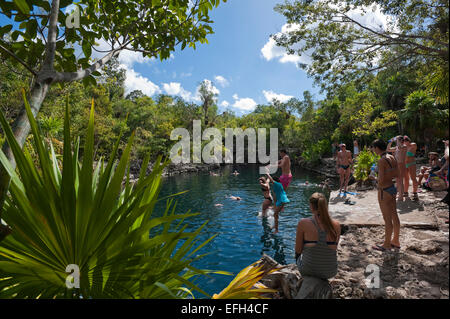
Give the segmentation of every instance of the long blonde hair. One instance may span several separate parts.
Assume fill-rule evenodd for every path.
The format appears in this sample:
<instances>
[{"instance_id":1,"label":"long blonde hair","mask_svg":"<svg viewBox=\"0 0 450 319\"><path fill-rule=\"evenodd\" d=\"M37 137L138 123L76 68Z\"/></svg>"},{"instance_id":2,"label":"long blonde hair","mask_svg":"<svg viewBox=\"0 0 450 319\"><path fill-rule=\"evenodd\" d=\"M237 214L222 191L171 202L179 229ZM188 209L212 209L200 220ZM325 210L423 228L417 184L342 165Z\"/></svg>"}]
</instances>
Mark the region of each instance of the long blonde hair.
<instances>
[{"instance_id":1,"label":"long blonde hair","mask_svg":"<svg viewBox=\"0 0 450 319\"><path fill-rule=\"evenodd\" d=\"M332 235L333 240L337 240L338 236L337 232L332 223L331 217L330 217L328 209L328 203L326 198L324 194L316 192L310 197L309 201L311 205L314 210L318 211L320 223L324 226L326 232Z\"/></svg>"}]
</instances>

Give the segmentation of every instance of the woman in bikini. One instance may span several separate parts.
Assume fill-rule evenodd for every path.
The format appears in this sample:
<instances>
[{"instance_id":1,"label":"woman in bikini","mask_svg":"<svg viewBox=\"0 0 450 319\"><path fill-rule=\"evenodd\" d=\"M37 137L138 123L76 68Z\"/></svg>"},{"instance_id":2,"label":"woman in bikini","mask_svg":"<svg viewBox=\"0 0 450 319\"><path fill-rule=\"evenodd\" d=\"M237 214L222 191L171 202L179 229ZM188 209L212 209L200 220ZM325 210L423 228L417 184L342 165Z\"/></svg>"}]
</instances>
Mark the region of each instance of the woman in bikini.
<instances>
[{"instance_id":1,"label":"woman in bikini","mask_svg":"<svg viewBox=\"0 0 450 319\"><path fill-rule=\"evenodd\" d=\"M387 148L387 152L394 153L394 156L397 162L398 168L398 175L396 179L396 182L398 190L398 194L397 201L404 201L404 180L406 172L406 166L405 162L406 154L406 147L404 144L404 140L403 136L397 136L389 141ZM396 147L392 149L391 145L395 140Z\"/></svg>"},{"instance_id":2,"label":"woman in bikini","mask_svg":"<svg viewBox=\"0 0 450 319\"><path fill-rule=\"evenodd\" d=\"M396 200L396 195L397 191L392 181L394 178L398 177L398 165L396 159L391 155L387 153L387 147L385 142L381 140L375 140L373 143L373 149L376 154L380 156L380 160L378 162L378 178L376 179L378 183L378 199L380 208L385 224L385 239L383 244L373 246L373 249L381 251L385 251L394 248L400 249L400 243L399 239L400 233L400 221L397 213Z\"/></svg>"},{"instance_id":3,"label":"woman in bikini","mask_svg":"<svg viewBox=\"0 0 450 319\"><path fill-rule=\"evenodd\" d=\"M416 163L415 154L417 150L417 144L412 142L408 136L404 136L404 143L406 147L405 171L404 182L404 197L407 198L409 197L408 188L409 190L409 179L411 178L413 185L413 200L419 200L417 192L418 188L418 183L416 173Z\"/></svg>"},{"instance_id":4,"label":"woman in bikini","mask_svg":"<svg viewBox=\"0 0 450 319\"><path fill-rule=\"evenodd\" d=\"M259 180L260 186L261 184L261 189L263 193L264 199L262 206L262 216L266 216L267 209L272 205L273 199L270 190L270 185L268 179L265 177L260 177Z\"/></svg>"},{"instance_id":5,"label":"woman in bikini","mask_svg":"<svg viewBox=\"0 0 450 319\"><path fill-rule=\"evenodd\" d=\"M320 193L314 193L309 200L312 217L301 219L297 226L295 250L295 257L298 268L302 276L310 276L323 279L328 279L334 277L337 273L337 248L341 233L341 228L339 222L331 218L328 209L328 203L324 194Z\"/></svg>"}]
</instances>

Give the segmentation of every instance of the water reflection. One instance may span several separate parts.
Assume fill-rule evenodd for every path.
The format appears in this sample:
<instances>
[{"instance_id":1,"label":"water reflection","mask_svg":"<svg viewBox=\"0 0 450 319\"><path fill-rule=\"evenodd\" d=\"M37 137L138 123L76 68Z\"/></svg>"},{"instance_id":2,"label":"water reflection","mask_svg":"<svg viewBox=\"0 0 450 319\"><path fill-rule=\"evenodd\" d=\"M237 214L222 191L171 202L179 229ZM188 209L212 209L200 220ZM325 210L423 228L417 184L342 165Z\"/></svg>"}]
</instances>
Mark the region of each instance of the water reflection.
<instances>
[{"instance_id":1,"label":"water reflection","mask_svg":"<svg viewBox=\"0 0 450 319\"><path fill-rule=\"evenodd\" d=\"M295 232L297 224L300 218L310 216L308 199L311 194L320 189L312 186L307 187L302 184L307 180L311 183L319 183L321 178L311 173L295 169L293 179L287 193L291 201L284 211L280 216L279 224L280 230L278 234L273 234L271 227L274 218L260 218L261 206L264 198L258 183L259 173L258 167L235 167L240 172L238 176L231 175L234 167L229 167L222 170L220 176L212 176L207 173L195 174L186 174L163 179L160 198L188 190L188 192L176 197L177 203L176 213L182 214L190 211L199 215L186 220L187 231L193 231L205 222L209 222L200 235L199 242L218 235L198 253L208 253L207 256L195 262L195 267L202 269L224 270L236 274L245 267L255 262L265 253L281 264L294 263ZM205 278L199 278L198 285L208 293L216 293L222 290L231 281L232 277L218 275ZM154 211L155 216L164 212L166 200L157 203ZM241 201L226 199L230 195L242 197ZM216 204L224 205L218 208Z\"/></svg>"},{"instance_id":2,"label":"water reflection","mask_svg":"<svg viewBox=\"0 0 450 319\"><path fill-rule=\"evenodd\" d=\"M263 245L261 251L261 255L264 254L268 255L276 261L281 264L287 264L286 260L285 251L285 245L283 242L282 237L277 234L274 234L271 223L269 220L269 217L262 217L263 234L261 237L261 242Z\"/></svg>"}]
</instances>

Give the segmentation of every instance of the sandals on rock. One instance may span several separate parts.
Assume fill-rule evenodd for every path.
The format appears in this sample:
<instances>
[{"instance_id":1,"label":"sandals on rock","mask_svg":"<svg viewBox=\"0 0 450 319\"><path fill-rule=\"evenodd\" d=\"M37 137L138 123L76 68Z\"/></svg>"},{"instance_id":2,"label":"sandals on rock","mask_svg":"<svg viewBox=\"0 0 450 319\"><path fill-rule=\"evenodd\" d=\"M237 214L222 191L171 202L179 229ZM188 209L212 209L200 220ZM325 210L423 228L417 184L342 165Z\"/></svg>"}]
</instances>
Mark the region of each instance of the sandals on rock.
<instances>
[{"instance_id":1,"label":"sandals on rock","mask_svg":"<svg viewBox=\"0 0 450 319\"><path fill-rule=\"evenodd\" d=\"M381 245L375 244L377 245L372 246L372 249L375 250L383 252L389 251L391 250L384 247Z\"/></svg>"}]
</instances>

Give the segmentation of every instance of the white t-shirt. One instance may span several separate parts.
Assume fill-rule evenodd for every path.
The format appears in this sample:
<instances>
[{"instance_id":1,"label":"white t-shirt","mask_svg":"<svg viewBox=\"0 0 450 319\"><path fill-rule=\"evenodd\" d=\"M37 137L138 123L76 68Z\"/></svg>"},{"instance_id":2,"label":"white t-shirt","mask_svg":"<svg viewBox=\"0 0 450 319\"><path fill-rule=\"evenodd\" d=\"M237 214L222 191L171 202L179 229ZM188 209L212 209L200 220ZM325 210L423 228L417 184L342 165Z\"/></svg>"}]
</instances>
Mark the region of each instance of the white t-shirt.
<instances>
[{"instance_id":1,"label":"white t-shirt","mask_svg":"<svg viewBox=\"0 0 450 319\"><path fill-rule=\"evenodd\" d=\"M354 146L354 155L358 155L359 153L359 147L358 146Z\"/></svg>"}]
</instances>

